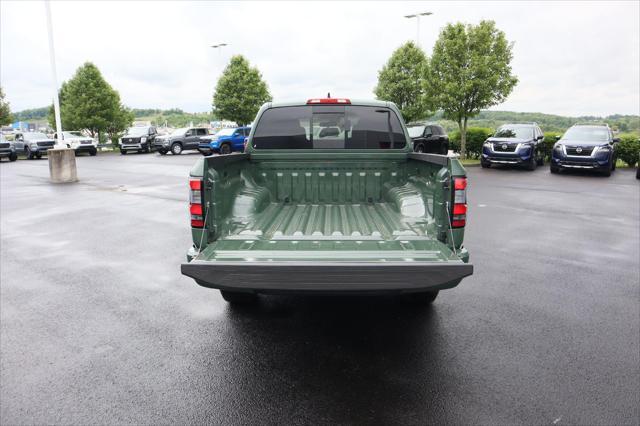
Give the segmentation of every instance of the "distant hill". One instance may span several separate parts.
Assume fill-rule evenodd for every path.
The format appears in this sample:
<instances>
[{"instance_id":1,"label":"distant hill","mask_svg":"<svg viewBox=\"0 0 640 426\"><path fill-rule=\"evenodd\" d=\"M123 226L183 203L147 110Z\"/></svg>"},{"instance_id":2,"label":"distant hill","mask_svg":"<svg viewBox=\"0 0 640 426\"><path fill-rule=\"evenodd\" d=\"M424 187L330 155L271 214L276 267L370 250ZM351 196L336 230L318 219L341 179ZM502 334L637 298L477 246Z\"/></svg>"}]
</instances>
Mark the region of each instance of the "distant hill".
<instances>
[{"instance_id":1,"label":"distant hill","mask_svg":"<svg viewBox=\"0 0 640 426\"><path fill-rule=\"evenodd\" d=\"M611 127L623 133L631 132L640 133L640 115L612 115L605 117L586 116L580 117L571 117L540 113L500 111L482 111L479 115L469 120L469 127L484 127L495 128L504 123L517 122L537 122L544 131L563 131L577 122L588 122L592 121L608 123ZM162 125L166 122L169 127L180 127L205 123L217 120L216 116L212 112L189 113L177 108L167 110L157 109L132 109L137 121L149 121L157 125ZM29 109L13 113L15 121L47 122L48 107L41 108ZM443 119L441 111L427 120L437 121L443 124L447 131L457 130L457 124L451 121Z\"/></svg>"}]
</instances>

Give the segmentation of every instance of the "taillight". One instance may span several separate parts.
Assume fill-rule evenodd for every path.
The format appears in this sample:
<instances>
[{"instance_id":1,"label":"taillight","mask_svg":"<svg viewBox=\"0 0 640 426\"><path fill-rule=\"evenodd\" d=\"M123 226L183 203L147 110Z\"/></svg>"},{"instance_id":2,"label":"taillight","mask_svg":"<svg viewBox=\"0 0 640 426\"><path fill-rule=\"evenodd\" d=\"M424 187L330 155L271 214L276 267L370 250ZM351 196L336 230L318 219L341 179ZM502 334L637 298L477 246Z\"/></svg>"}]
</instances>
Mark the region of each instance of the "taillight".
<instances>
[{"instance_id":1,"label":"taillight","mask_svg":"<svg viewBox=\"0 0 640 426\"><path fill-rule=\"evenodd\" d=\"M202 199L202 194L203 180L191 179L189 180L190 192L190 204L191 226L195 228L203 228L204 226L203 212Z\"/></svg>"},{"instance_id":2,"label":"taillight","mask_svg":"<svg viewBox=\"0 0 640 426\"><path fill-rule=\"evenodd\" d=\"M467 179L464 177L454 177L454 195L452 216L452 220L451 224L452 228L460 228L466 226L466 211L467 213L466 195Z\"/></svg>"},{"instance_id":3,"label":"taillight","mask_svg":"<svg viewBox=\"0 0 640 426\"><path fill-rule=\"evenodd\" d=\"M309 99L306 104L351 104L350 100L345 98L317 98L313 99Z\"/></svg>"}]
</instances>

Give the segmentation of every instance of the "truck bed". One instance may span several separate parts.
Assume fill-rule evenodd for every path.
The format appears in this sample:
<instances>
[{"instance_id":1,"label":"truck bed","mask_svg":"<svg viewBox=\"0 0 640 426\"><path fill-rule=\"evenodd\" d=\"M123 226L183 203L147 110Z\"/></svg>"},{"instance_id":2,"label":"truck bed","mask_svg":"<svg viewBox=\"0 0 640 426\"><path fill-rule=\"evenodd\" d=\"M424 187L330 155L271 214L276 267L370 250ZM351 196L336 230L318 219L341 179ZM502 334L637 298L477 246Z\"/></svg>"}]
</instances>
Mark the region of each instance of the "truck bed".
<instances>
[{"instance_id":1,"label":"truck bed","mask_svg":"<svg viewBox=\"0 0 640 426\"><path fill-rule=\"evenodd\" d=\"M290 279L295 290L365 290L394 289L415 290L427 287L447 288L456 285L463 277L472 274L472 266L463 262L466 251L451 245L445 221L449 220L442 200L448 196L436 182L439 173L447 174L447 168L441 164L425 161L409 161L406 153L399 161L381 160L358 164L348 160L327 162L317 159L301 162L294 159L282 160L249 161L245 156L207 157L204 173L210 184L204 195L215 194L209 200L207 235L202 238L207 243L195 248L189 263L183 265L182 270L201 284L217 288L286 290ZM446 156L437 161L447 163ZM196 230L193 241L199 241Z\"/></svg>"}]
</instances>

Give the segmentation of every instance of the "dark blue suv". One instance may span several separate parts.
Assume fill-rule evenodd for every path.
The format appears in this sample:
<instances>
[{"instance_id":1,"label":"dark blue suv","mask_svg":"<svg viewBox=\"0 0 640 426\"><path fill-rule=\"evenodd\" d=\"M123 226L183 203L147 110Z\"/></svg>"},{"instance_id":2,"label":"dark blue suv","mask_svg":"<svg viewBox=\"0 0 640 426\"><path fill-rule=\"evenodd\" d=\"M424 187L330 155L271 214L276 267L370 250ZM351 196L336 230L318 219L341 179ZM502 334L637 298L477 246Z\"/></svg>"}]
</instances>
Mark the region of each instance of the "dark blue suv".
<instances>
[{"instance_id":1,"label":"dark blue suv","mask_svg":"<svg viewBox=\"0 0 640 426\"><path fill-rule=\"evenodd\" d=\"M250 127L241 127L237 128L225 128L220 130L215 134L210 136L200 137L201 141L198 147L198 151L205 155L209 155L213 153L228 154L235 151L240 152L244 152L244 141L249 135L250 131Z\"/></svg>"},{"instance_id":2,"label":"dark blue suv","mask_svg":"<svg viewBox=\"0 0 640 426\"><path fill-rule=\"evenodd\" d=\"M563 169L585 169L597 171L606 176L610 176L615 167L617 157L616 144L620 140L614 136L607 124L598 125L590 124L576 124L567 130L565 134L554 145L551 158L550 169L551 173L557 173Z\"/></svg>"},{"instance_id":3,"label":"dark blue suv","mask_svg":"<svg viewBox=\"0 0 640 426\"><path fill-rule=\"evenodd\" d=\"M493 136L489 137L485 142L482 149L481 164L482 168L487 168L493 165L505 165L522 166L529 170L533 170L539 165L543 165L544 159L544 150L542 149L544 136L539 126L535 123L528 124L507 124L500 126Z\"/></svg>"}]
</instances>

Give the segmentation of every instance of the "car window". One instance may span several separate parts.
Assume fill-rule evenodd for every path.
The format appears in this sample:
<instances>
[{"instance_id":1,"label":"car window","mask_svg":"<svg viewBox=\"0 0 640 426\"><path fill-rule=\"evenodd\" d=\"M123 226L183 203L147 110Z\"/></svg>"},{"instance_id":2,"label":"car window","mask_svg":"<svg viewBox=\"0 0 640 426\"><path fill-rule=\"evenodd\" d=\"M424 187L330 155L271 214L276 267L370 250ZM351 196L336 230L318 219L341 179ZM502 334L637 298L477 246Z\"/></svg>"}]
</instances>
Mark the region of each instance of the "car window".
<instances>
[{"instance_id":1,"label":"car window","mask_svg":"<svg viewBox=\"0 0 640 426\"><path fill-rule=\"evenodd\" d=\"M305 105L301 106L268 108L261 116L256 126L253 138L253 146L257 149L399 149L406 145L406 138L399 120L395 112L387 107L329 105L318 105L312 106Z\"/></svg>"},{"instance_id":2,"label":"car window","mask_svg":"<svg viewBox=\"0 0 640 426\"><path fill-rule=\"evenodd\" d=\"M207 130L202 128L198 128L200 129L196 129L196 135L200 136L204 136L207 135Z\"/></svg>"}]
</instances>

